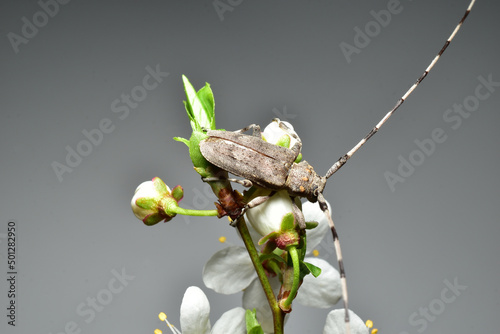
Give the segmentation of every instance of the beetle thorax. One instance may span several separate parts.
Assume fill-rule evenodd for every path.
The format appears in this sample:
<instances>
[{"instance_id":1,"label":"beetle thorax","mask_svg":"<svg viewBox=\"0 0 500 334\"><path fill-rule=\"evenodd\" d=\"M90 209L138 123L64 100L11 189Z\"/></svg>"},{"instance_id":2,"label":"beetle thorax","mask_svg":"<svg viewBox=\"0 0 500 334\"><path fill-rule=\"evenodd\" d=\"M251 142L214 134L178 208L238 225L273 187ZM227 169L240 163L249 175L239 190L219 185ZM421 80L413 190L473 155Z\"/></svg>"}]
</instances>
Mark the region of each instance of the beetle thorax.
<instances>
[{"instance_id":1,"label":"beetle thorax","mask_svg":"<svg viewBox=\"0 0 500 334\"><path fill-rule=\"evenodd\" d=\"M308 162L304 161L297 164L295 162L290 169L288 175L285 186L291 196L305 197L312 202L317 202L317 194L323 192L326 182L326 178L319 176Z\"/></svg>"}]
</instances>

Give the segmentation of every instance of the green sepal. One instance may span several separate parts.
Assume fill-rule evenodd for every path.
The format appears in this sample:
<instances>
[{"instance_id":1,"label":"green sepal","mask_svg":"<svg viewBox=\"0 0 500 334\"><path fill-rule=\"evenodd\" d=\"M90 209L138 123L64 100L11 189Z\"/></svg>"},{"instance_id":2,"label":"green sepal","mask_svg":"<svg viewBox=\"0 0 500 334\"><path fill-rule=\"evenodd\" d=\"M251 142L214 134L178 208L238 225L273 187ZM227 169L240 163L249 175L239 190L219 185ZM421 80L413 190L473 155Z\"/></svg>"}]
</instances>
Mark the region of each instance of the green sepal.
<instances>
[{"instance_id":1,"label":"green sepal","mask_svg":"<svg viewBox=\"0 0 500 334\"><path fill-rule=\"evenodd\" d=\"M168 194L169 190L166 184L158 177L154 177L153 180L152 179L155 188L159 195L160 194Z\"/></svg>"},{"instance_id":2,"label":"green sepal","mask_svg":"<svg viewBox=\"0 0 500 334\"><path fill-rule=\"evenodd\" d=\"M158 201L156 198L150 197L141 197L136 200L136 205L141 208L147 210L151 210L156 209L158 205Z\"/></svg>"},{"instance_id":3,"label":"green sepal","mask_svg":"<svg viewBox=\"0 0 500 334\"><path fill-rule=\"evenodd\" d=\"M276 232L272 232L267 235L263 237L258 241L258 245L262 245L267 242L267 241L271 239L271 240L277 238L281 233L274 231Z\"/></svg>"},{"instance_id":4,"label":"green sepal","mask_svg":"<svg viewBox=\"0 0 500 334\"><path fill-rule=\"evenodd\" d=\"M273 260L282 263L286 263L286 261L280 256L274 253L271 253L267 254L263 254L259 256L260 261L263 262L267 260Z\"/></svg>"},{"instance_id":5,"label":"green sepal","mask_svg":"<svg viewBox=\"0 0 500 334\"><path fill-rule=\"evenodd\" d=\"M282 219L281 226L281 230L282 232L287 231L295 230L295 218L292 212L289 213L285 214Z\"/></svg>"},{"instance_id":6,"label":"green sepal","mask_svg":"<svg viewBox=\"0 0 500 334\"><path fill-rule=\"evenodd\" d=\"M178 202L182 199L184 194L183 192L183 188L179 185L177 185L177 186L173 188L171 193L174 199Z\"/></svg>"},{"instance_id":7,"label":"green sepal","mask_svg":"<svg viewBox=\"0 0 500 334\"><path fill-rule=\"evenodd\" d=\"M246 322L246 326L247 334L264 334L264 332L261 327L256 317L256 310L254 309L252 310L246 310L245 318Z\"/></svg>"},{"instance_id":8,"label":"green sepal","mask_svg":"<svg viewBox=\"0 0 500 334\"><path fill-rule=\"evenodd\" d=\"M302 153L299 153L295 161L293 162L298 163L302 160Z\"/></svg>"},{"instance_id":9,"label":"green sepal","mask_svg":"<svg viewBox=\"0 0 500 334\"><path fill-rule=\"evenodd\" d=\"M281 146L286 148L290 148L291 139L289 135L285 134L279 138L275 144L276 145Z\"/></svg>"},{"instance_id":10,"label":"green sepal","mask_svg":"<svg viewBox=\"0 0 500 334\"><path fill-rule=\"evenodd\" d=\"M151 226L156 224L163 220L168 221L175 217L175 214L166 218L165 216L158 213L154 213L147 216L143 219L144 224L148 226Z\"/></svg>"},{"instance_id":11,"label":"green sepal","mask_svg":"<svg viewBox=\"0 0 500 334\"><path fill-rule=\"evenodd\" d=\"M305 222L306 226L306 229L312 229L316 228L319 224L318 222L312 221L310 222Z\"/></svg>"},{"instance_id":12,"label":"green sepal","mask_svg":"<svg viewBox=\"0 0 500 334\"><path fill-rule=\"evenodd\" d=\"M190 144L189 140L186 139L181 137L174 137L173 139L180 142L184 143L189 149Z\"/></svg>"}]
</instances>

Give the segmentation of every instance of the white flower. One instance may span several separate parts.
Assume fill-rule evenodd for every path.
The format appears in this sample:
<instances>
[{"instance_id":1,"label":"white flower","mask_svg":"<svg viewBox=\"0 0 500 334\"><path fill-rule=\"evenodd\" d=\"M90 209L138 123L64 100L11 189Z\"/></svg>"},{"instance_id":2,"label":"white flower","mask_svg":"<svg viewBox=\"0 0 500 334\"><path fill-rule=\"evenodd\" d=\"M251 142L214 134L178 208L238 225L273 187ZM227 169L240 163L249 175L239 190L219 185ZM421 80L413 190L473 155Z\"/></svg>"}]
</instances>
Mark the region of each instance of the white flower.
<instances>
[{"instance_id":1,"label":"white flower","mask_svg":"<svg viewBox=\"0 0 500 334\"><path fill-rule=\"evenodd\" d=\"M283 216L288 213L292 213L292 201L287 191L283 190L278 192L265 202L257 206L246 211L246 215L247 219L255 230L262 236L265 236L272 232L280 231Z\"/></svg>"},{"instance_id":2,"label":"white flower","mask_svg":"<svg viewBox=\"0 0 500 334\"><path fill-rule=\"evenodd\" d=\"M206 286L219 293L226 294L232 294L244 290L243 299L243 308L248 309L256 308L258 320L265 332L273 332L273 323L271 311L267 300L255 272L250 258L245 248L237 246L231 246L215 253L206 263L203 273L203 280ZM341 297L341 286L339 272L326 261L318 258L307 257L303 260L321 268L322 272L316 279L311 275L306 275L295 299L303 305L323 308L327 308L336 304ZM321 241L329 229L328 223L318 204L308 202L303 205L303 210L306 221L316 221L320 224L312 230L307 230L307 253L311 253ZM271 277L270 283L276 293L280 286L278 277Z\"/></svg>"},{"instance_id":3,"label":"white flower","mask_svg":"<svg viewBox=\"0 0 500 334\"><path fill-rule=\"evenodd\" d=\"M345 309L337 309L330 312L327 316L326 323L322 334L341 334L345 333ZM351 334L368 334L369 330L361 318L352 311L350 309L349 311Z\"/></svg>"},{"instance_id":4,"label":"white flower","mask_svg":"<svg viewBox=\"0 0 500 334\"><path fill-rule=\"evenodd\" d=\"M266 126L266 127L262 133L262 137L268 142L277 145L283 146L287 148L291 148L298 141L290 134L293 134L298 137L297 133L294 130L293 126L289 123L285 121L280 121L276 119ZM279 123L283 123L287 128L288 126L288 131L283 130L285 129L280 128Z\"/></svg>"},{"instance_id":5,"label":"white flower","mask_svg":"<svg viewBox=\"0 0 500 334\"><path fill-rule=\"evenodd\" d=\"M210 312L210 307L208 299L201 289L195 286L191 286L186 291L183 298L180 310L180 320L182 332L173 326L166 320L166 316L161 312L160 319L165 320L173 333L184 334L225 334L229 333L240 334L246 334L245 310L239 306L224 313L219 320L215 323L213 328L211 329L209 316Z\"/></svg>"}]
</instances>

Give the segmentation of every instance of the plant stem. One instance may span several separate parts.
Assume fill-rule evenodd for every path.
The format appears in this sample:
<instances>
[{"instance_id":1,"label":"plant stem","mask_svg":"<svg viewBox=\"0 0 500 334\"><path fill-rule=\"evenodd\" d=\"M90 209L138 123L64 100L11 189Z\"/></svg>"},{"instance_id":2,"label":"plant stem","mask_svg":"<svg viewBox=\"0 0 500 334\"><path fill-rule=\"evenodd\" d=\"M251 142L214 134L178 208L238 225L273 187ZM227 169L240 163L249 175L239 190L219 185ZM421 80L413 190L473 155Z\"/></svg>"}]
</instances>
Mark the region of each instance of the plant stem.
<instances>
[{"instance_id":1,"label":"plant stem","mask_svg":"<svg viewBox=\"0 0 500 334\"><path fill-rule=\"evenodd\" d=\"M290 308L291 305L297 293L299 287L300 279L300 269L299 258L296 247L294 246L290 246L287 250L292 260L293 266L293 282L292 287L290 291L290 293L287 298L283 303L283 305L286 309Z\"/></svg>"},{"instance_id":2,"label":"plant stem","mask_svg":"<svg viewBox=\"0 0 500 334\"><path fill-rule=\"evenodd\" d=\"M168 210L174 212L177 214L193 216L217 216L218 213L217 210L204 210L186 209L179 207L173 207Z\"/></svg>"},{"instance_id":3,"label":"plant stem","mask_svg":"<svg viewBox=\"0 0 500 334\"><path fill-rule=\"evenodd\" d=\"M242 216L236 226L246 247L263 288L267 298L273 315L274 325L274 334L284 334L284 312L280 308L277 301L268 279L265 270L260 262L259 255L254 245L244 219Z\"/></svg>"}]
</instances>

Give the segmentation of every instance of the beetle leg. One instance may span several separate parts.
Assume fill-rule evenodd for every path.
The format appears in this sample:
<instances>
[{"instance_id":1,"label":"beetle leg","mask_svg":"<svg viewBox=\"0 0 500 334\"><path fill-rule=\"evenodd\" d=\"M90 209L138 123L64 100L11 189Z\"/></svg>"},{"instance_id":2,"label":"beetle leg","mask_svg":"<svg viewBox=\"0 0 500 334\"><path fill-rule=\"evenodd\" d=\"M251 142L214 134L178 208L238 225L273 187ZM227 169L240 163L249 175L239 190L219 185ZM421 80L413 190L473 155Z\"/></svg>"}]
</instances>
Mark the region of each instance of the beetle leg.
<instances>
[{"instance_id":1,"label":"beetle leg","mask_svg":"<svg viewBox=\"0 0 500 334\"><path fill-rule=\"evenodd\" d=\"M239 130L233 131L236 133L243 133L251 129L252 129L252 136L260 138L262 137L261 132L260 126L256 124L250 124L250 125Z\"/></svg>"},{"instance_id":2,"label":"beetle leg","mask_svg":"<svg viewBox=\"0 0 500 334\"><path fill-rule=\"evenodd\" d=\"M298 207L295 202L295 197L291 197L292 201L292 212L300 229L303 230L307 229L306 228L305 219L303 213Z\"/></svg>"},{"instance_id":3,"label":"beetle leg","mask_svg":"<svg viewBox=\"0 0 500 334\"><path fill-rule=\"evenodd\" d=\"M344 303L345 313L345 317L346 333L350 333L350 323L348 309L348 299L346 279L341 250L338 235L336 231L335 226L330 213L324 197L322 193L318 193L317 199L321 209L324 213L329 223L333 237L339 268L339 270L341 281L343 299Z\"/></svg>"},{"instance_id":4,"label":"beetle leg","mask_svg":"<svg viewBox=\"0 0 500 334\"><path fill-rule=\"evenodd\" d=\"M247 210L255 207L264 203L276 193L277 192L273 191L268 195L264 196L259 196L254 198L244 206L242 210L240 215L234 220L229 224L234 227L245 213Z\"/></svg>"},{"instance_id":5,"label":"beetle leg","mask_svg":"<svg viewBox=\"0 0 500 334\"><path fill-rule=\"evenodd\" d=\"M252 187L253 185L253 184L250 180L244 179L239 179L229 178L225 178L225 180L226 180L240 184L245 187ZM202 181L205 182L209 182L221 180L221 178L215 177L209 177L205 178L202 178Z\"/></svg>"}]
</instances>

